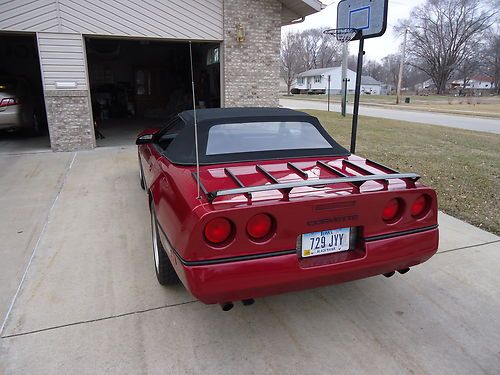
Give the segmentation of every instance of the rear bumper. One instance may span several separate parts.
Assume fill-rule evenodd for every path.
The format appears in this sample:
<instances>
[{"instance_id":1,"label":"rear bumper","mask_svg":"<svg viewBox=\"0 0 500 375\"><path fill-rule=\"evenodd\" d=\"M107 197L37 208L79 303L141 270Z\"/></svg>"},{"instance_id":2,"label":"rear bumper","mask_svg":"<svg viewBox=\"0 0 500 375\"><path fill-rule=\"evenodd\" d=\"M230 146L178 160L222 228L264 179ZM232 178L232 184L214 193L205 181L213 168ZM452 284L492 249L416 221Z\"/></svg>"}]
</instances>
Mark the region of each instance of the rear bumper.
<instances>
[{"instance_id":1,"label":"rear bumper","mask_svg":"<svg viewBox=\"0 0 500 375\"><path fill-rule=\"evenodd\" d=\"M19 128L23 127L23 122L20 115L17 111L7 110L5 111L1 111L0 114L0 130L4 130L8 129Z\"/></svg>"},{"instance_id":2,"label":"rear bumper","mask_svg":"<svg viewBox=\"0 0 500 375\"><path fill-rule=\"evenodd\" d=\"M283 255L275 255L270 257L248 260L241 260L224 263L203 265L190 265L182 260L172 251L168 252L173 265L186 288L197 298L207 304L220 303L260 297L339 283L364 278L414 266L427 260L436 253L438 245L438 228L433 228L422 232L384 239L378 239L362 243L359 250L304 259L300 259L296 254L288 252Z\"/></svg>"}]
</instances>

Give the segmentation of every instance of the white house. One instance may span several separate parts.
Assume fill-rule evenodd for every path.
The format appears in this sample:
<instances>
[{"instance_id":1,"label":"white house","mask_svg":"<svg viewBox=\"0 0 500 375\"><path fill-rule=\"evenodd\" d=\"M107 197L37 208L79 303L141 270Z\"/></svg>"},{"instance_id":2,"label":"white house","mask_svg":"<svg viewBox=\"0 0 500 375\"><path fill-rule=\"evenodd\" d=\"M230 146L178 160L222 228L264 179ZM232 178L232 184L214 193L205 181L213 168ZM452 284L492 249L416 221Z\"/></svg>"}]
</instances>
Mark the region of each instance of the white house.
<instances>
[{"instance_id":1,"label":"white house","mask_svg":"<svg viewBox=\"0 0 500 375\"><path fill-rule=\"evenodd\" d=\"M328 89L328 77L330 77L330 94L340 94L342 86L342 68L340 67L333 67L309 70L299 74L293 87L301 93L309 92L326 93ZM348 92L353 93L355 88L356 74L354 71L347 69L347 77L348 81L347 84Z\"/></svg>"},{"instance_id":2,"label":"white house","mask_svg":"<svg viewBox=\"0 0 500 375\"><path fill-rule=\"evenodd\" d=\"M378 95L382 95L387 94L386 90L384 89L385 85L377 80L370 76L362 76L361 81L361 93L366 94Z\"/></svg>"},{"instance_id":3,"label":"white house","mask_svg":"<svg viewBox=\"0 0 500 375\"><path fill-rule=\"evenodd\" d=\"M472 76L466 83L464 88L464 79L454 80L451 84L453 88L461 88L477 90L491 90L495 86L494 82L494 78L486 76Z\"/></svg>"}]
</instances>

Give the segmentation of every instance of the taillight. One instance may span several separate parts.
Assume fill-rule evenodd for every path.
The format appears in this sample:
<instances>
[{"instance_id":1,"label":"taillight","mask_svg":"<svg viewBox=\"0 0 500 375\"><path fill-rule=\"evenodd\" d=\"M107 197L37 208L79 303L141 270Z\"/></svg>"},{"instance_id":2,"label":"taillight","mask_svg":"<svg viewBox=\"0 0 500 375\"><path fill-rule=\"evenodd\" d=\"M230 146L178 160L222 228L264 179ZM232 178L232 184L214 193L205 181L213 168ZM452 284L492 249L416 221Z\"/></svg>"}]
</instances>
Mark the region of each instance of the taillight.
<instances>
[{"instance_id":1,"label":"taillight","mask_svg":"<svg viewBox=\"0 0 500 375\"><path fill-rule=\"evenodd\" d=\"M224 218L215 218L208 222L205 227L204 232L205 237L208 242L214 244L221 244L228 240L232 233L232 227L231 223L228 219Z\"/></svg>"},{"instance_id":2,"label":"taillight","mask_svg":"<svg viewBox=\"0 0 500 375\"><path fill-rule=\"evenodd\" d=\"M0 107L5 107L10 106L22 104L20 98L3 98L0 102Z\"/></svg>"},{"instance_id":3,"label":"taillight","mask_svg":"<svg viewBox=\"0 0 500 375\"><path fill-rule=\"evenodd\" d=\"M389 201L384 208L382 214L382 219L386 222L393 222L400 218L402 214L403 210L403 204L402 200L398 198L394 198Z\"/></svg>"},{"instance_id":4,"label":"taillight","mask_svg":"<svg viewBox=\"0 0 500 375\"><path fill-rule=\"evenodd\" d=\"M411 207L411 213L412 217L416 218L420 218L426 215L430 208L430 204L431 200L429 196L424 194L425 195L420 195L413 203Z\"/></svg>"},{"instance_id":5,"label":"taillight","mask_svg":"<svg viewBox=\"0 0 500 375\"><path fill-rule=\"evenodd\" d=\"M256 215L249 219L246 227L247 233L249 237L255 240L262 240L270 235L273 228L273 220L270 215L261 213Z\"/></svg>"}]
</instances>

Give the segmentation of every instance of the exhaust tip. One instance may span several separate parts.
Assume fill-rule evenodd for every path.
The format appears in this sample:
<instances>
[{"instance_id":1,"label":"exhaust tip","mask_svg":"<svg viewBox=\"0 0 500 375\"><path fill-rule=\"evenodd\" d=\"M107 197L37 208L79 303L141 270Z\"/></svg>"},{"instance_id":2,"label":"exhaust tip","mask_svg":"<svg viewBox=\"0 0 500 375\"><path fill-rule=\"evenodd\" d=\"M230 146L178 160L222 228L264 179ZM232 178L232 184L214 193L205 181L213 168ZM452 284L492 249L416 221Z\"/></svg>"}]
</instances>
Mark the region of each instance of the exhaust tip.
<instances>
[{"instance_id":1,"label":"exhaust tip","mask_svg":"<svg viewBox=\"0 0 500 375\"><path fill-rule=\"evenodd\" d=\"M242 304L245 306L249 306L254 304L255 300L253 298L251 299L246 299L242 300Z\"/></svg>"},{"instance_id":2,"label":"exhaust tip","mask_svg":"<svg viewBox=\"0 0 500 375\"><path fill-rule=\"evenodd\" d=\"M388 278L392 277L395 273L395 271L391 271L393 272L384 273L383 275L387 278Z\"/></svg>"},{"instance_id":3,"label":"exhaust tip","mask_svg":"<svg viewBox=\"0 0 500 375\"><path fill-rule=\"evenodd\" d=\"M404 274L410 271L410 268L405 268L397 271L401 274Z\"/></svg>"},{"instance_id":4,"label":"exhaust tip","mask_svg":"<svg viewBox=\"0 0 500 375\"><path fill-rule=\"evenodd\" d=\"M231 302L224 302L226 303L222 303L221 306L222 310L226 312L231 310L234 306L235 305Z\"/></svg>"}]
</instances>

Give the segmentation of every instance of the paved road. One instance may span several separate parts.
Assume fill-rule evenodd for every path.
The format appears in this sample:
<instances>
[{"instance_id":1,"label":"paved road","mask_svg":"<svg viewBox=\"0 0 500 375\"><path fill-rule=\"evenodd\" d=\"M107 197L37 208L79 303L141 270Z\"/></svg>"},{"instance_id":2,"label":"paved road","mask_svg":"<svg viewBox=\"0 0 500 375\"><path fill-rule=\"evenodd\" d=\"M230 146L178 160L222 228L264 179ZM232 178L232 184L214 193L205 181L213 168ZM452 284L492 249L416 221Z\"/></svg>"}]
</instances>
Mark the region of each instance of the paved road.
<instances>
[{"instance_id":1,"label":"paved road","mask_svg":"<svg viewBox=\"0 0 500 375\"><path fill-rule=\"evenodd\" d=\"M468 116L451 115L428 112L408 110L408 111L367 106L360 106L360 115L374 117L406 121L444 126L500 134L500 119L493 119ZM304 109L327 110L327 102L308 100L280 99L280 105L287 108L296 109ZM330 103L330 109L334 111L340 112L340 105ZM352 106L348 106L348 112L352 114Z\"/></svg>"},{"instance_id":2,"label":"paved road","mask_svg":"<svg viewBox=\"0 0 500 375\"><path fill-rule=\"evenodd\" d=\"M239 304L229 313L222 312L219 306L207 306L197 301L181 286L164 288L157 284L153 268L147 198L138 183L136 148L103 148L75 153L43 153L18 156L0 155L0 207L0 266L1 320L6 322L0 338L0 374L249 374L497 374L500 367L500 324L498 318L500 307L499 238L446 215L440 214L440 252L429 261L405 274L387 279L381 276L339 285L259 299L249 308ZM6 309L16 294L13 307L5 320Z\"/></svg>"}]
</instances>

